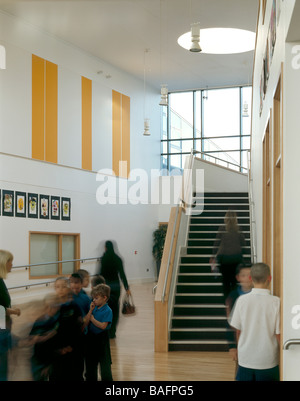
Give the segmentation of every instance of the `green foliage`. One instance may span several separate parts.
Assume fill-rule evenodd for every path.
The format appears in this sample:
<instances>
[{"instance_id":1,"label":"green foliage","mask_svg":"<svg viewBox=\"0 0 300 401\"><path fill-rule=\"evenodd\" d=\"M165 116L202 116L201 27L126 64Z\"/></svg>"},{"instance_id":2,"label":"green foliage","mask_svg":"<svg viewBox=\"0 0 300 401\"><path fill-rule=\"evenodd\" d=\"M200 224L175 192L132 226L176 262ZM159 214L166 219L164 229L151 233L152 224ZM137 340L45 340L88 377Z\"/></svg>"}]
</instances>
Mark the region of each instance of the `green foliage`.
<instances>
[{"instance_id":1,"label":"green foliage","mask_svg":"<svg viewBox=\"0 0 300 401\"><path fill-rule=\"evenodd\" d=\"M160 225L158 229L153 232L153 247L152 252L154 257L156 261L161 261L163 254L164 245L167 231L167 225Z\"/></svg>"}]
</instances>

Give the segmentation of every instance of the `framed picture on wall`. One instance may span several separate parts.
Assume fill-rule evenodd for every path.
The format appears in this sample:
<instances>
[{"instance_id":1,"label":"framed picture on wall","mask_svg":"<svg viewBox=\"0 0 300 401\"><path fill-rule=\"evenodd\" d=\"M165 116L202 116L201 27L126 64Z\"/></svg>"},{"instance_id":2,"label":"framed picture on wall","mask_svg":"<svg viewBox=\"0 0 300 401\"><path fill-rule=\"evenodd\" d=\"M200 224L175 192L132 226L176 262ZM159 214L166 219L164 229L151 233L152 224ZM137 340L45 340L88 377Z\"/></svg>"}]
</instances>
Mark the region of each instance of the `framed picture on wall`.
<instances>
[{"instance_id":1,"label":"framed picture on wall","mask_svg":"<svg viewBox=\"0 0 300 401\"><path fill-rule=\"evenodd\" d=\"M2 193L2 215L5 216L14 216L14 191L7 190L3 190Z\"/></svg>"},{"instance_id":2,"label":"framed picture on wall","mask_svg":"<svg viewBox=\"0 0 300 401\"><path fill-rule=\"evenodd\" d=\"M69 198L62 197L61 200L61 219L64 220L70 220L71 218L71 199Z\"/></svg>"},{"instance_id":3,"label":"framed picture on wall","mask_svg":"<svg viewBox=\"0 0 300 401\"><path fill-rule=\"evenodd\" d=\"M43 219L49 219L49 195L40 195L39 198L39 202L40 218Z\"/></svg>"},{"instance_id":4,"label":"framed picture on wall","mask_svg":"<svg viewBox=\"0 0 300 401\"><path fill-rule=\"evenodd\" d=\"M28 217L31 218L38 218L38 194L32 193L28 193L28 199L27 197L28 207Z\"/></svg>"},{"instance_id":5,"label":"framed picture on wall","mask_svg":"<svg viewBox=\"0 0 300 401\"><path fill-rule=\"evenodd\" d=\"M60 197L55 196L51 196L51 219L58 220L60 219Z\"/></svg>"},{"instance_id":6,"label":"framed picture on wall","mask_svg":"<svg viewBox=\"0 0 300 401\"><path fill-rule=\"evenodd\" d=\"M15 191L15 216L18 217L26 217L26 193L24 192Z\"/></svg>"}]
</instances>

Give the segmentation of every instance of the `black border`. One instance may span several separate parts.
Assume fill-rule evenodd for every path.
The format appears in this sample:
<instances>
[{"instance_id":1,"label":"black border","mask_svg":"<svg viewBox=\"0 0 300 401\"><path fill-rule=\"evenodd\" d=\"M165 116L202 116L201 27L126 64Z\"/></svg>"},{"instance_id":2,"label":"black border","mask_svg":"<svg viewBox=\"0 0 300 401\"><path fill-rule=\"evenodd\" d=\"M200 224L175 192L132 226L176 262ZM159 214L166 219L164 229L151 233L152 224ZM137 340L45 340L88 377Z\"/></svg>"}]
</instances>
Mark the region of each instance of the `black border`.
<instances>
[{"instance_id":1,"label":"black border","mask_svg":"<svg viewBox=\"0 0 300 401\"><path fill-rule=\"evenodd\" d=\"M27 204L28 209L28 213L27 214L28 218L38 218L39 214L39 195L36 193L28 193ZM36 197L36 213L30 213L30 207L29 198L31 197Z\"/></svg>"},{"instance_id":2,"label":"black border","mask_svg":"<svg viewBox=\"0 0 300 401\"><path fill-rule=\"evenodd\" d=\"M54 220L60 220L60 212L61 206L60 197L58 196L51 196L50 209L51 215L51 219ZM54 200L58 200L58 206L59 204L58 208L59 206L58 216L54 216L52 213L52 201Z\"/></svg>"},{"instance_id":3,"label":"black border","mask_svg":"<svg viewBox=\"0 0 300 401\"><path fill-rule=\"evenodd\" d=\"M16 191L15 192L15 217L26 217L27 207L27 201L26 192ZM18 212L17 197L18 196L24 196L24 212L22 213Z\"/></svg>"},{"instance_id":4,"label":"black border","mask_svg":"<svg viewBox=\"0 0 300 401\"><path fill-rule=\"evenodd\" d=\"M71 219L71 198L62 197L61 200L61 220L68 221L72 220ZM63 215L63 201L68 201L69 203L69 215L68 217L64 216Z\"/></svg>"},{"instance_id":5,"label":"black border","mask_svg":"<svg viewBox=\"0 0 300 401\"><path fill-rule=\"evenodd\" d=\"M50 199L49 195L45 195L41 194L39 196L39 215L40 219L47 220L48 220L50 216L49 217L50 212L49 214L50 209L50 205L49 201ZM42 215L42 211L41 202L42 199L47 199L48 201L48 212L47 216Z\"/></svg>"},{"instance_id":6,"label":"black border","mask_svg":"<svg viewBox=\"0 0 300 401\"><path fill-rule=\"evenodd\" d=\"M14 191L8 190L2 190L2 215L5 216L14 216ZM12 211L10 212L5 212L4 209L4 199L6 194L12 195Z\"/></svg>"}]
</instances>

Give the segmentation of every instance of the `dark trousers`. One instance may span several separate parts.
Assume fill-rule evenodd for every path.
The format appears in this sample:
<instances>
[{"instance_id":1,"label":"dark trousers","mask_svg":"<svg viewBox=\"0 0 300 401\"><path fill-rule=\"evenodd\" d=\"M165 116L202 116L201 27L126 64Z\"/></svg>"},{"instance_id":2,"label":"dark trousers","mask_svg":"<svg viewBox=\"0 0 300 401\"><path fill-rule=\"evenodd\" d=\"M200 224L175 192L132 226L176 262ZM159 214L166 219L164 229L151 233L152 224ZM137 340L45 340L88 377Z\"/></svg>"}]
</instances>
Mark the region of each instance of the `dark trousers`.
<instances>
[{"instance_id":1,"label":"dark trousers","mask_svg":"<svg viewBox=\"0 0 300 401\"><path fill-rule=\"evenodd\" d=\"M108 301L108 305L112 310L113 316L111 326L109 330L109 334L110 338L114 338L116 335L117 326L119 319L120 304L119 302L121 290L120 285L119 283L109 282L111 283L106 283L110 286L111 290L110 297Z\"/></svg>"},{"instance_id":2,"label":"dark trousers","mask_svg":"<svg viewBox=\"0 0 300 401\"><path fill-rule=\"evenodd\" d=\"M98 334L94 334L90 333L87 334L86 349L86 371L85 373L86 381L98 381L98 367L100 364L101 381L113 381L111 369L111 355L110 350L109 335L107 330Z\"/></svg>"},{"instance_id":3,"label":"dark trousers","mask_svg":"<svg viewBox=\"0 0 300 401\"><path fill-rule=\"evenodd\" d=\"M280 377L279 372L279 366L275 366L274 368L268 369L262 369L262 370L246 368L244 367L238 366L238 369L236 379L238 381L279 381Z\"/></svg>"},{"instance_id":4,"label":"dark trousers","mask_svg":"<svg viewBox=\"0 0 300 401\"><path fill-rule=\"evenodd\" d=\"M222 256L218 257L219 268L220 272L222 275L223 289L224 293L224 300L226 300L230 292L233 290L237 283L236 276L236 271L239 264L242 263L242 257L238 255L228 256L223 255L225 256Z\"/></svg>"}]
</instances>

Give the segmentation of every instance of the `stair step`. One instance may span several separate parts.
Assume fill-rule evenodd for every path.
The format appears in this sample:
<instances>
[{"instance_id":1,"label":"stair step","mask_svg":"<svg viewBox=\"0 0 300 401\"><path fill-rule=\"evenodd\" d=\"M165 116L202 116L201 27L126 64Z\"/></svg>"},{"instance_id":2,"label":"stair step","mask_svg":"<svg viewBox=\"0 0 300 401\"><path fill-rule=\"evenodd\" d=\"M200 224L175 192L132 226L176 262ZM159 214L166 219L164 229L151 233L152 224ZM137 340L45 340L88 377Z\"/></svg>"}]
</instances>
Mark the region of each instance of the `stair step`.
<instances>
[{"instance_id":1,"label":"stair step","mask_svg":"<svg viewBox=\"0 0 300 401\"><path fill-rule=\"evenodd\" d=\"M196 329L200 328L204 329L219 328L228 328L228 324L227 320L226 315L221 316L172 316L172 330L179 328L184 329Z\"/></svg>"},{"instance_id":2,"label":"stair step","mask_svg":"<svg viewBox=\"0 0 300 401\"><path fill-rule=\"evenodd\" d=\"M194 304L200 306L206 304L219 304L223 302L224 301L224 297L223 293L201 293L196 294L186 293L175 294L175 304L178 305Z\"/></svg>"},{"instance_id":3,"label":"stair step","mask_svg":"<svg viewBox=\"0 0 300 401\"><path fill-rule=\"evenodd\" d=\"M227 196L234 197L248 197L248 192L205 192L199 193L196 192L195 191L194 196L203 196L203 194L205 198L206 196L210 197L229 197Z\"/></svg>"},{"instance_id":4,"label":"stair step","mask_svg":"<svg viewBox=\"0 0 300 401\"><path fill-rule=\"evenodd\" d=\"M204 305L186 304L179 305L181 304L176 304L173 309L173 316L179 316L177 317L184 316L210 316L208 317L214 316L219 317L219 316L223 317L226 316L226 306L223 304L208 304Z\"/></svg>"},{"instance_id":5,"label":"stair step","mask_svg":"<svg viewBox=\"0 0 300 401\"><path fill-rule=\"evenodd\" d=\"M217 294L223 291L223 287L221 282L216 282L218 283L180 283L176 285L177 296L178 295L183 293L188 294L198 294L213 293L217 293Z\"/></svg>"},{"instance_id":6,"label":"stair step","mask_svg":"<svg viewBox=\"0 0 300 401\"><path fill-rule=\"evenodd\" d=\"M169 341L169 351L197 351L204 352L202 351L209 352L227 352L229 348L228 346L229 342L224 340L205 341L203 340L184 341L180 340L175 341L173 340L174 341Z\"/></svg>"},{"instance_id":7,"label":"stair step","mask_svg":"<svg viewBox=\"0 0 300 401\"><path fill-rule=\"evenodd\" d=\"M206 282L210 284L216 282L221 281L222 277L223 276L219 273L179 273L178 276L178 284L189 283L202 283Z\"/></svg>"},{"instance_id":8,"label":"stair step","mask_svg":"<svg viewBox=\"0 0 300 401\"><path fill-rule=\"evenodd\" d=\"M189 231L188 236L188 240L193 239L201 239L201 240L205 238L207 239L211 239L215 240L218 232L216 231L212 232L204 231ZM243 232L245 238L249 240L250 238L250 232Z\"/></svg>"},{"instance_id":9,"label":"stair step","mask_svg":"<svg viewBox=\"0 0 300 401\"><path fill-rule=\"evenodd\" d=\"M228 336L228 328L177 328L175 329L170 329L170 341L175 340L204 340L208 341L217 340L227 340Z\"/></svg>"}]
</instances>

